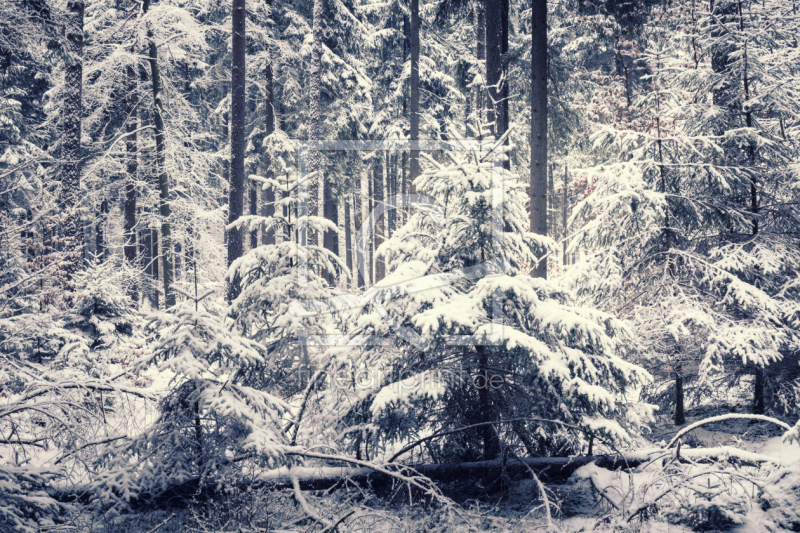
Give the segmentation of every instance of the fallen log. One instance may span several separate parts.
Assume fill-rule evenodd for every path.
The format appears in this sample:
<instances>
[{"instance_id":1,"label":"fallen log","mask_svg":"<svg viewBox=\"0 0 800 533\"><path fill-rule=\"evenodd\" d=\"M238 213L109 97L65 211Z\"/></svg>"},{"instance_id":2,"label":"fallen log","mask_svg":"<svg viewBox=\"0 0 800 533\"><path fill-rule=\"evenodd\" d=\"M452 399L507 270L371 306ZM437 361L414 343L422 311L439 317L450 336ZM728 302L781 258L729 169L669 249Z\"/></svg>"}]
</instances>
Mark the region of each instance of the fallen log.
<instances>
[{"instance_id":1,"label":"fallen log","mask_svg":"<svg viewBox=\"0 0 800 533\"><path fill-rule=\"evenodd\" d=\"M404 465L397 463L376 464L375 466L393 472L401 472L407 476L425 477L439 484L498 478L502 475L522 478L529 475L529 469L536 473L542 482L550 484L564 484L578 468L592 462L609 470L636 468L650 459L650 455L641 453L622 456L587 456L524 458L512 461L496 460L461 463ZM292 474L298 478L300 489L304 491L334 491L345 485L345 481L361 486L382 490L389 488L398 482L396 478L368 466L358 465L355 459L351 461L341 460L339 465L292 466ZM199 477L175 485L157 494L144 494L130 500L131 510L152 509L171 510L188 506L199 494L201 498L211 497L218 491L207 485L201 489ZM281 467L264 473L246 486L251 490L280 491L293 489L288 467ZM75 501L76 497L61 493L58 499L62 501ZM292 454L313 457L315 455L298 452Z\"/></svg>"}]
</instances>

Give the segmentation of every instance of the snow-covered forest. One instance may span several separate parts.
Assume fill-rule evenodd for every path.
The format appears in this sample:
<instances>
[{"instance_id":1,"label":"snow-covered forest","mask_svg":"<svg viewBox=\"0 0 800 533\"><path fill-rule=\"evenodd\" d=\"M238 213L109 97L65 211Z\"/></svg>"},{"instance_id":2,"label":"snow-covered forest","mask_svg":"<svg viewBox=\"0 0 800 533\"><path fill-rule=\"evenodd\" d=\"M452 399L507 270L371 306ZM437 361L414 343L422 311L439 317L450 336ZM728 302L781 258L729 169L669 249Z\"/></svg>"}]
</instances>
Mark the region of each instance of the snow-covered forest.
<instances>
[{"instance_id":1,"label":"snow-covered forest","mask_svg":"<svg viewBox=\"0 0 800 533\"><path fill-rule=\"evenodd\" d=\"M0 531L41 532L528 532L800 531L800 0L0 0Z\"/></svg>"}]
</instances>

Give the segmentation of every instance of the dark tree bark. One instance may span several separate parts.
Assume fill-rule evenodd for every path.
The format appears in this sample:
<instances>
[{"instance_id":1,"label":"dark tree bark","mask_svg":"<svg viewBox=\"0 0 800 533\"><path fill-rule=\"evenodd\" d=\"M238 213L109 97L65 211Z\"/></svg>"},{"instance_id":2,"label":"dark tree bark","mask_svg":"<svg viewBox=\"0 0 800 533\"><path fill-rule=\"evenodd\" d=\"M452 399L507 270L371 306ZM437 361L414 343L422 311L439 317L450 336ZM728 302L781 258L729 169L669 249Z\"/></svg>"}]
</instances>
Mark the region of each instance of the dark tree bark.
<instances>
[{"instance_id":1,"label":"dark tree bark","mask_svg":"<svg viewBox=\"0 0 800 533\"><path fill-rule=\"evenodd\" d=\"M345 244L345 255L346 265L352 277L353 273L353 255L351 217L351 199L345 196L344 203L344 222Z\"/></svg>"},{"instance_id":2,"label":"dark tree bark","mask_svg":"<svg viewBox=\"0 0 800 533\"><path fill-rule=\"evenodd\" d=\"M128 65L126 69L127 76L126 111L127 116L126 129L127 175L125 185L124 224L124 258L128 265L132 266L137 264L137 247L135 227L136 223L136 211L137 207L136 184L138 177L138 139L137 135L138 123L138 82L135 70L133 65ZM139 298L139 288L135 277L128 289L128 295L135 308L138 304Z\"/></svg>"},{"instance_id":3,"label":"dark tree bark","mask_svg":"<svg viewBox=\"0 0 800 533\"><path fill-rule=\"evenodd\" d=\"M321 141L321 75L322 35L323 0L314 0L313 7L312 31L313 37L311 69L309 80L309 140L312 144ZM315 174L308 182L307 211L307 216L319 216L320 206L319 189L321 166L321 153L313 145L308 154L308 171ZM310 229L306 229L308 245L313 246L319 244L317 232Z\"/></svg>"},{"instance_id":4,"label":"dark tree bark","mask_svg":"<svg viewBox=\"0 0 800 533\"><path fill-rule=\"evenodd\" d=\"M268 145L271 142L269 138L274 133L275 127L275 119L273 89L273 74L271 58L271 52L266 67L264 76L265 80L265 140ZM275 191L271 188L263 191L262 208L262 216L268 217L275 215ZM265 165L265 177L269 179L274 178L271 149L267 148L264 155ZM268 245L275 244L275 230L264 230L262 237L262 243ZM267 5L272 9L272 0L268 0Z\"/></svg>"},{"instance_id":5,"label":"dark tree bark","mask_svg":"<svg viewBox=\"0 0 800 533\"><path fill-rule=\"evenodd\" d=\"M486 423L494 420L491 400L489 396L489 368L488 351L485 346L476 346L478 361L479 374L476 384L478 387L479 399L480 421ZM490 460L495 458L501 454L501 448L499 438L495 428L491 425L483 425L481 429L483 445L483 460Z\"/></svg>"},{"instance_id":6,"label":"dark tree bark","mask_svg":"<svg viewBox=\"0 0 800 533\"><path fill-rule=\"evenodd\" d=\"M96 223L95 237L96 257L101 261L105 261L108 255L105 236L105 225L108 217L109 209L108 199L102 199L100 207L100 213Z\"/></svg>"},{"instance_id":7,"label":"dark tree bark","mask_svg":"<svg viewBox=\"0 0 800 533\"><path fill-rule=\"evenodd\" d=\"M384 222L385 216L381 216L376 218L374 231L375 263L375 277L374 282L376 283L382 280L385 276L385 266L384 259L378 256L377 251L378 247L384 242ZM381 157L378 156L376 165L373 176L373 190L375 206L376 209L385 202L383 182L383 171Z\"/></svg>"},{"instance_id":8,"label":"dark tree bark","mask_svg":"<svg viewBox=\"0 0 800 533\"><path fill-rule=\"evenodd\" d=\"M81 143L82 121L82 62L84 35L84 0L69 0L67 4L68 20L65 31L68 49L72 56L65 72L62 119L63 137L62 146L61 201L67 216L63 229L68 255L65 275L69 281L77 271L83 259L84 247L84 238L81 220L81 180L82 158Z\"/></svg>"},{"instance_id":9,"label":"dark tree bark","mask_svg":"<svg viewBox=\"0 0 800 533\"><path fill-rule=\"evenodd\" d=\"M143 299L146 295L150 300L152 307L157 308L153 299L153 267L152 244L152 233L150 229L145 229L142 233L141 241L143 246L143 258L146 283L144 284L143 291Z\"/></svg>"},{"instance_id":10,"label":"dark tree bark","mask_svg":"<svg viewBox=\"0 0 800 533\"><path fill-rule=\"evenodd\" d=\"M396 158L394 154L387 152L387 170L386 197L390 199L389 204L390 210L388 211L387 222L387 229L386 236L388 240L394 233L396 228L396 213L394 200L394 196L396 195L395 185L396 181Z\"/></svg>"},{"instance_id":11,"label":"dark tree bark","mask_svg":"<svg viewBox=\"0 0 800 533\"><path fill-rule=\"evenodd\" d=\"M486 24L484 4L482 1L477 4L476 39L476 56L479 61L486 61ZM484 98L484 93L482 89L478 89L476 99L476 111L479 121L479 127L482 127L484 123L484 108L486 107L488 99ZM477 137L482 138L482 134L479 129ZM486 81L484 76L484 83Z\"/></svg>"},{"instance_id":12,"label":"dark tree bark","mask_svg":"<svg viewBox=\"0 0 800 533\"><path fill-rule=\"evenodd\" d=\"M375 268L376 227L373 227L371 233L366 236L369 256L365 272L368 272L369 282L368 287L373 286L376 280ZM374 211L376 202L375 199L374 181L370 176L369 171L367 171L367 191L368 203L367 218L365 222L368 222Z\"/></svg>"},{"instance_id":13,"label":"dark tree bark","mask_svg":"<svg viewBox=\"0 0 800 533\"><path fill-rule=\"evenodd\" d=\"M489 116L487 118L491 134L498 138L504 124L502 98L502 91L499 85L502 73L502 0L484 0L484 6L486 25L486 82L488 89L489 100L487 107Z\"/></svg>"},{"instance_id":14,"label":"dark tree bark","mask_svg":"<svg viewBox=\"0 0 800 533\"><path fill-rule=\"evenodd\" d=\"M158 230L152 229L150 232L150 240L152 251L151 250L152 263L153 287L152 295L155 309L160 309L160 292L158 288L159 272L159 247Z\"/></svg>"},{"instance_id":15,"label":"dark tree bark","mask_svg":"<svg viewBox=\"0 0 800 533\"><path fill-rule=\"evenodd\" d=\"M228 149L227 157L223 158L222 165L222 177L225 184L230 189L230 141L229 118L229 114L227 111L223 113L222 135L225 145ZM228 239L228 230L223 230L223 243L227 245ZM227 202L227 198L220 198L220 205L225 205Z\"/></svg>"},{"instance_id":16,"label":"dark tree bark","mask_svg":"<svg viewBox=\"0 0 800 533\"><path fill-rule=\"evenodd\" d=\"M262 202L261 215L265 217L273 217L275 214L275 191L270 188L262 191ZM262 232L262 245L272 245L276 242L274 229L265 230Z\"/></svg>"},{"instance_id":17,"label":"dark tree bark","mask_svg":"<svg viewBox=\"0 0 800 533\"><path fill-rule=\"evenodd\" d=\"M154 40L152 30L148 28L148 58L151 69L151 77L154 103L153 110L153 118L155 133L156 155L156 166L158 174L159 200L159 208L162 252L161 257L162 262L165 303L166 308L173 307L176 302L174 293L172 289L173 275L171 229L171 214L169 184L165 161L165 147L162 94L162 86L158 61L158 50ZM150 0L144 0L142 6L142 12L146 13L149 8ZM158 264L153 266L157 273Z\"/></svg>"},{"instance_id":18,"label":"dark tree bark","mask_svg":"<svg viewBox=\"0 0 800 533\"><path fill-rule=\"evenodd\" d=\"M338 206L333 194L332 185L327 179L324 183L324 189L323 193L324 201L323 209L324 211L324 217L338 227ZM324 248L328 250L334 255L339 256L339 243L338 234L332 230L326 230L323 235L323 242ZM333 285L335 281L336 271L327 273L328 282Z\"/></svg>"},{"instance_id":19,"label":"dark tree bark","mask_svg":"<svg viewBox=\"0 0 800 533\"><path fill-rule=\"evenodd\" d=\"M364 272L367 272L368 266L366 263L367 258L367 248L361 246L361 241L357 239L356 246L356 255L357 281L358 288L362 289L365 288ZM358 188L354 197L354 212L356 236L362 231L362 216L363 197L360 178Z\"/></svg>"},{"instance_id":20,"label":"dark tree bark","mask_svg":"<svg viewBox=\"0 0 800 533\"><path fill-rule=\"evenodd\" d=\"M504 135L510 126L509 107L509 80L506 78L502 86L501 96L502 98L502 122L499 126L498 137ZM501 37L501 52L502 56L506 55L508 51L509 41L509 0L502 0ZM506 170L510 170L510 153L509 158L502 163ZM507 138L504 143L507 147L510 144ZM502 71L507 75L506 68Z\"/></svg>"},{"instance_id":21,"label":"dark tree bark","mask_svg":"<svg viewBox=\"0 0 800 533\"><path fill-rule=\"evenodd\" d=\"M563 266L567 266L567 238L568 234L567 227L567 211L568 189L568 167L565 163L564 174L564 186L562 196L562 203L561 207L562 213L562 221L563 243L562 241L563 253L562 260Z\"/></svg>"},{"instance_id":22,"label":"dark tree bark","mask_svg":"<svg viewBox=\"0 0 800 533\"><path fill-rule=\"evenodd\" d=\"M530 179L530 231L539 235L547 236L547 108L547 0L533 0L531 17L532 27L532 53L531 66L532 70L531 91L531 156ZM547 278L547 259L542 257L531 273L532 277Z\"/></svg>"},{"instance_id":23,"label":"dark tree bark","mask_svg":"<svg viewBox=\"0 0 800 533\"><path fill-rule=\"evenodd\" d=\"M419 60L420 48L419 27L420 23L419 16L419 0L410 0L410 52L411 56L410 63L410 96L409 100L410 114L410 140L412 144L410 163L409 188L410 194L416 194L416 189L414 183L415 178L419 175L419 151L414 149L414 141L419 141L419 107L420 103L419 84Z\"/></svg>"},{"instance_id":24,"label":"dark tree bark","mask_svg":"<svg viewBox=\"0 0 800 533\"><path fill-rule=\"evenodd\" d=\"M233 0L232 9L232 55L231 108L231 136L230 140L231 162L231 177L229 189L229 201L228 224L233 223L243 215L245 170L244 154L245 148L245 63L246 59L245 40L245 0ZM228 233L227 253L228 267L237 259L241 257L243 252L242 228L232 228ZM233 301L241 292L241 279L238 274L233 277L228 287L228 300Z\"/></svg>"},{"instance_id":25,"label":"dark tree bark","mask_svg":"<svg viewBox=\"0 0 800 533\"><path fill-rule=\"evenodd\" d=\"M250 214L254 216L258 215L258 190L255 182L251 182L249 188L249 204ZM254 249L258 247L258 230L254 229L250 231L250 249Z\"/></svg>"},{"instance_id":26,"label":"dark tree bark","mask_svg":"<svg viewBox=\"0 0 800 533\"><path fill-rule=\"evenodd\" d=\"M676 369L675 389L676 393L675 422L676 426L682 425L686 423L685 417L684 394L682 370L681 366L679 364Z\"/></svg>"},{"instance_id":27,"label":"dark tree bark","mask_svg":"<svg viewBox=\"0 0 800 533\"><path fill-rule=\"evenodd\" d=\"M174 242L174 278L177 280L181 278L181 267L182 269L181 261L182 251L183 253L181 242Z\"/></svg>"}]
</instances>

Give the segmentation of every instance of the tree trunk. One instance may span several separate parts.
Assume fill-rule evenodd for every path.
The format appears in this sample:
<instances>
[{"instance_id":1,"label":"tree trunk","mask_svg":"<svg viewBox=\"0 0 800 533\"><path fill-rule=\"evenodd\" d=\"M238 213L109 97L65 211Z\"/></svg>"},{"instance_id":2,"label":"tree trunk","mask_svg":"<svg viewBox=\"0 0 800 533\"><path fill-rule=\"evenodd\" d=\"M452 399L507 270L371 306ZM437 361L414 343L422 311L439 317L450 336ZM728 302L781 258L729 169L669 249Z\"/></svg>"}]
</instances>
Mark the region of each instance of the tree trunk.
<instances>
[{"instance_id":1,"label":"tree trunk","mask_svg":"<svg viewBox=\"0 0 800 533\"><path fill-rule=\"evenodd\" d=\"M502 0L501 37L501 53L503 57L508 52L509 40L509 0ZM510 128L509 105L509 81L506 77L502 87L502 115L503 119L498 133L498 137L503 135ZM506 170L510 170L510 153L508 153L509 158L502 163ZM504 141L505 146L509 146L509 138ZM507 70L503 72L507 75Z\"/></svg>"},{"instance_id":2,"label":"tree trunk","mask_svg":"<svg viewBox=\"0 0 800 533\"><path fill-rule=\"evenodd\" d=\"M484 5L482 1L477 3L476 42L476 56L479 62L485 62L486 56L486 25ZM482 136L481 129L484 124L484 109L486 105L483 88L479 88L477 92L476 101L476 112L478 120L478 136L480 140ZM484 76L484 86L486 81Z\"/></svg>"},{"instance_id":3,"label":"tree trunk","mask_svg":"<svg viewBox=\"0 0 800 533\"><path fill-rule=\"evenodd\" d=\"M258 207L258 190L255 182L251 182L249 188L249 203L250 213L253 217L259 214ZM258 229L254 229L250 231L250 250L254 249L258 247Z\"/></svg>"},{"instance_id":4,"label":"tree trunk","mask_svg":"<svg viewBox=\"0 0 800 533\"><path fill-rule=\"evenodd\" d=\"M313 36L311 69L309 83L309 140L312 144L321 141L321 75L322 35L323 0L313 0L313 11L312 32ZM320 207L319 188L321 165L321 154L315 145L308 151L308 173L317 173L313 178L308 180L307 211L307 216L319 216ZM308 228L306 230L308 246L315 246L319 243L317 232Z\"/></svg>"},{"instance_id":5,"label":"tree trunk","mask_svg":"<svg viewBox=\"0 0 800 533\"><path fill-rule=\"evenodd\" d=\"M143 300L145 296L150 299L151 307L156 308L158 306L154 304L153 293L153 272L152 239L152 233L150 229L145 229L142 233L141 241L143 246L143 256L145 276L146 283L143 284Z\"/></svg>"},{"instance_id":6,"label":"tree trunk","mask_svg":"<svg viewBox=\"0 0 800 533\"><path fill-rule=\"evenodd\" d=\"M562 231L563 236L562 249L563 247L562 256L562 263L565 268L567 265L567 239L568 235L567 220L567 211L568 189L568 167L565 162L564 175L564 186L562 196L562 203L561 207L562 213Z\"/></svg>"},{"instance_id":7,"label":"tree trunk","mask_svg":"<svg viewBox=\"0 0 800 533\"><path fill-rule=\"evenodd\" d=\"M502 8L503 0L484 0L484 6L486 25L486 81L489 97L488 108L489 114L487 118L491 134L497 138L501 134L504 123L502 99L502 91L499 85L502 73Z\"/></svg>"},{"instance_id":8,"label":"tree trunk","mask_svg":"<svg viewBox=\"0 0 800 533\"><path fill-rule=\"evenodd\" d=\"M375 270L376 226L373 226L370 233L365 238L368 247L369 259L365 271L368 275L368 279L367 288L371 287L376 282ZM375 208L374 180L370 178L370 174L368 169L367 174L367 187L368 209L366 215L367 217L365 221L368 223L373 215Z\"/></svg>"},{"instance_id":9,"label":"tree trunk","mask_svg":"<svg viewBox=\"0 0 800 533\"><path fill-rule=\"evenodd\" d=\"M479 377L476 381L478 385L480 418L482 423L493 421L493 411L489 394L489 369L488 352L485 346L476 346L478 359ZM483 446L483 460L490 460L495 458L500 455L501 449L498 435L495 429L492 425L485 425L481 427Z\"/></svg>"},{"instance_id":10,"label":"tree trunk","mask_svg":"<svg viewBox=\"0 0 800 533\"><path fill-rule=\"evenodd\" d=\"M178 281L181 277L181 269L182 267L181 262L181 258L183 250L181 243L176 241L174 244L174 279Z\"/></svg>"},{"instance_id":11,"label":"tree trunk","mask_svg":"<svg viewBox=\"0 0 800 533\"><path fill-rule=\"evenodd\" d=\"M345 243L345 253L346 265L352 277L353 274L353 255L352 238L351 215L351 199L345 196L344 203L344 221ZM349 286L353 281L348 281Z\"/></svg>"},{"instance_id":12,"label":"tree trunk","mask_svg":"<svg viewBox=\"0 0 800 533\"><path fill-rule=\"evenodd\" d=\"M159 246L158 231L155 229L150 229L150 240L152 251L151 250L152 264L153 286L152 294L154 305L152 306L156 309L160 309L160 292L158 288L159 272L159 265L158 261L159 255Z\"/></svg>"},{"instance_id":13,"label":"tree trunk","mask_svg":"<svg viewBox=\"0 0 800 533\"><path fill-rule=\"evenodd\" d=\"M679 365L676 371L675 386L676 399L675 414L675 424L677 427L686 423L685 417L684 400L683 377L681 374L681 369Z\"/></svg>"},{"instance_id":14,"label":"tree trunk","mask_svg":"<svg viewBox=\"0 0 800 533\"><path fill-rule=\"evenodd\" d=\"M229 190L229 202L228 225L239 219L243 215L245 170L244 154L245 150L245 65L246 58L245 41L245 0L233 0L232 9L232 55L231 86L231 178ZM228 230L227 255L228 267L243 254L243 239L241 227ZM238 273L229 281L228 292L228 300L232 301L239 296L241 289L241 280Z\"/></svg>"},{"instance_id":15,"label":"tree trunk","mask_svg":"<svg viewBox=\"0 0 800 533\"><path fill-rule=\"evenodd\" d=\"M359 179L358 186L354 200L354 213L356 237L356 255L357 281L357 285L359 289L365 288L365 283L364 274L368 268L366 263L367 255L367 249L366 245L369 241L360 239L360 233L364 231L362 226L363 216L363 193L362 189L363 179Z\"/></svg>"},{"instance_id":16,"label":"tree trunk","mask_svg":"<svg viewBox=\"0 0 800 533\"><path fill-rule=\"evenodd\" d=\"M265 131L267 147L264 156L266 172L265 177L272 180L274 177L270 136L273 135L275 128L275 119L273 89L273 81L272 60L271 51L268 50L269 56L265 71ZM275 201L276 197L274 189L263 190L262 197L262 216L269 217L275 215ZM262 237L262 243L268 245L275 244L275 230L264 230ZM268 0L267 3L271 11L272 5L272 0Z\"/></svg>"},{"instance_id":17,"label":"tree trunk","mask_svg":"<svg viewBox=\"0 0 800 533\"><path fill-rule=\"evenodd\" d=\"M107 259L108 255L105 234L105 227L109 211L108 199L102 199L100 207L100 214L96 222L95 238L96 254L98 260L103 261Z\"/></svg>"},{"instance_id":18,"label":"tree trunk","mask_svg":"<svg viewBox=\"0 0 800 533\"><path fill-rule=\"evenodd\" d=\"M385 216L378 216L375 221L374 235L375 257L375 277L374 282L376 283L382 280L385 276L385 266L384 259L378 256L377 249L384 241L384 222ZM381 157L378 155L376 168L374 169L373 190L375 206L375 212L385 202L383 182L384 178Z\"/></svg>"},{"instance_id":19,"label":"tree trunk","mask_svg":"<svg viewBox=\"0 0 800 533\"><path fill-rule=\"evenodd\" d=\"M84 35L84 0L69 0L67 4L68 20L66 34L68 50L72 56L65 72L62 120L63 135L62 154L61 200L67 215L63 229L68 257L65 275L70 281L79 268L83 259L84 243L83 229L81 221L81 206L82 202L81 187L82 154L81 147L82 119L82 62Z\"/></svg>"},{"instance_id":20,"label":"tree trunk","mask_svg":"<svg viewBox=\"0 0 800 533\"><path fill-rule=\"evenodd\" d=\"M230 142L229 119L229 114L227 111L223 113L222 135L224 142L224 146L228 148L228 152L222 162L222 177L226 187L230 188ZM223 242L227 247L228 239L228 233L227 229L223 229ZM227 198L220 198L220 205L227 203Z\"/></svg>"},{"instance_id":21,"label":"tree trunk","mask_svg":"<svg viewBox=\"0 0 800 533\"><path fill-rule=\"evenodd\" d=\"M754 397L753 406L753 413L761 415L765 414L765 405L764 372L763 368L757 368L755 375Z\"/></svg>"},{"instance_id":22,"label":"tree trunk","mask_svg":"<svg viewBox=\"0 0 800 533\"><path fill-rule=\"evenodd\" d=\"M136 223L136 183L138 179L138 140L137 136L138 122L138 82L134 66L129 64L126 69L128 82L126 98L126 108L127 120L126 125L127 179L125 185L124 223L124 259L130 267L137 265L137 242L135 229ZM139 295L139 288L135 277L128 289L128 296L135 307L138 307Z\"/></svg>"},{"instance_id":23,"label":"tree trunk","mask_svg":"<svg viewBox=\"0 0 800 533\"><path fill-rule=\"evenodd\" d=\"M172 290L173 273L170 217L171 213L169 185L165 162L165 147L163 114L162 87L158 62L158 52L152 30L148 28L147 34L148 40L149 62L151 69L151 76L153 91L153 118L155 133L156 155L156 166L158 174L159 198L159 210L161 225L161 232L162 262L164 286L165 307L169 308L175 306L175 296ZM142 14L146 13L149 8L150 0L144 0L142 6ZM158 264L154 264L157 279ZM153 239L157 248L157 239Z\"/></svg>"},{"instance_id":24,"label":"tree trunk","mask_svg":"<svg viewBox=\"0 0 800 533\"><path fill-rule=\"evenodd\" d=\"M410 163L409 190L410 194L416 194L416 189L414 183L415 178L419 175L419 151L415 149L414 141L419 141L419 106L420 102L419 85L419 62L420 48L419 27L420 23L419 16L419 0L410 0L410 51L411 55L410 64L410 96L409 100L410 114L410 140L412 144Z\"/></svg>"},{"instance_id":25,"label":"tree trunk","mask_svg":"<svg viewBox=\"0 0 800 533\"><path fill-rule=\"evenodd\" d=\"M323 209L325 219L333 223L334 226L338 227L338 208L337 203L333 196L332 185L327 179L323 184L323 196L324 202ZM335 256L339 256L339 249L338 234L332 230L326 230L323 235L323 242L324 248L328 250ZM335 281L336 271L326 273L329 284L333 285Z\"/></svg>"},{"instance_id":26,"label":"tree trunk","mask_svg":"<svg viewBox=\"0 0 800 533\"><path fill-rule=\"evenodd\" d=\"M530 231L546 237L547 231L547 103L547 0L533 0L531 17L532 27L532 51L531 66L532 70L531 91L531 155L530 178ZM542 257L530 276L547 279L547 257Z\"/></svg>"}]
</instances>

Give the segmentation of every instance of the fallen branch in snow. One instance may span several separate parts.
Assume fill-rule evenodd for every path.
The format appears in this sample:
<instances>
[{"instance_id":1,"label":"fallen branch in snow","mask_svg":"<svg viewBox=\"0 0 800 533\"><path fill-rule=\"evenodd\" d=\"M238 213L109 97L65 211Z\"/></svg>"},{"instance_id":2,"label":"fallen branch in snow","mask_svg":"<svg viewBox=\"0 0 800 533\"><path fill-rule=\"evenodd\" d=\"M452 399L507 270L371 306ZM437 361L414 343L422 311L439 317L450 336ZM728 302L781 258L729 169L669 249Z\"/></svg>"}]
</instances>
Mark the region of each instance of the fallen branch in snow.
<instances>
[{"instance_id":1,"label":"fallen branch in snow","mask_svg":"<svg viewBox=\"0 0 800 533\"><path fill-rule=\"evenodd\" d=\"M763 415L741 414L727 414L714 417L707 418L694 423L679 431L668 444L666 448L672 448L678 441L682 437L688 433L704 425L730 420L743 419L757 420L772 423L788 431L792 428L787 424L777 419Z\"/></svg>"}]
</instances>

